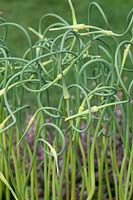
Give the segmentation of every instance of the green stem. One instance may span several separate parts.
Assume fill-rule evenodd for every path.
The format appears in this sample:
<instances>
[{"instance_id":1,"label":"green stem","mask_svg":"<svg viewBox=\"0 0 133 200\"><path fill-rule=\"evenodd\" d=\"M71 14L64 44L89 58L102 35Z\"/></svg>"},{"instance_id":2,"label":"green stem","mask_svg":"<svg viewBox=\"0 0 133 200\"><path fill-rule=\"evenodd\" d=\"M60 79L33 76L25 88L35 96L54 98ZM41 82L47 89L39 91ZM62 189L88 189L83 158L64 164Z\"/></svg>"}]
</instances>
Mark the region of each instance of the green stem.
<instances>
[{"instance_id":1,"label":"green stem","mask_svg":"<svg viewBox=\"0 0 133 200\"><path fill-rule=\"evenodd\" d=\"M112 196L110 183L108 171L109 170L108 165L107 157L105 155L105 176L107 187L108 194L109 198L109 200L113 200ZM116 198L116 200L117 200L117 199Z\"/></svg>"},{"instance_id":2,"label":"green stem","mask_svg":"<svg viewBox=\"0 0 133 200\"><path fill-rule=\"evenodd\" d=\"M133 142L132 144L132 148L130 153L129 166L128 164L127 174L125 186L124 196L124 200L127 200L128 198L128 191L129 187L130 183L129 185L130 181L130 177L132 173L133 163ZM130 187L132 187L131 185Z\"/></svg>"},{"instance_id":3,"label":"green stem","mask_svg":"<svg viewBox=\"0 0 133 200\"><path fill-rule=\"evenodd\" d=\"M104 108L101 113L100 117L98 121L94 135L92 142L90 156L91 154L90 161L90 174L91 172L90 177L91 187L90 192L88 196L87 200L91 200L93 198L95 190L95 177L94 162L94 154L96 141L99 130L101 125L102 119L104 115L105 111L105 108Z\"/></svg>"},{"instance_id":4,"label":"green stem","mask_svg":"<svg viewBox=\"0 0 133 200\"><path fill-rule=\"evenodd\" d=\"M51 168L52 166L52 200L56 200L56 187L55 184L56 186L55 182L56 170L55 164L56 166L55 161L53 161L52 164Z\"/></svg>"},{"instance_id":5,"label":"green stem","mask_svg":"<svg viewBox=\"0 0 133 200\"><path fill-rule=\"evenodd\" d=\"M72 170L71 175L71 200L75 200L76 188L76 139L75 137L74 144L72 144L72 136L71 138L71 142L70 140L71 145L70 149L71 153L71 166Z\"/></svg>"},{"instance_id":6,"label":"green stem","mask_svg":"<svg viewBox=\"0 0 133 200\"><path fill-rule=\"evenodd\" d=\"M66 200L70 200L70 196L69 183L70 185L69 176L69 167L70 153L71 153L70 150L70 144L69 142L67 154L66 167L65 179L66 181ZM70 135L69 138L70 140Z\"/></svg>"},{"instance_id":7,"label":"green stem","mask_svg":"<svg viewBox=\"0 0 133 200\"><path fill-rule=\"evenodd\" d=\"M35 196L34 191L34 165L33 168L31 172L30 181L30 190L31 188L30 192L31 200L34 200L34 194Z\"/></svg>"},{"instance_id":8,"label":"green stem","mask_svg":"<svg viewBox=\"0 0 133 200\"><path fill-rule=\"evenodd\" d=\"M117 179L118 181L118 176L116 167L115 163L114 158L112 147L112 142L110 137L110 153L112 165L112 169L114 182L115 190L115 196L116 200L120 199L117 197L119 196L118 193L118 183Z\"/></svg>"},{"instance_id":9,"label":"green stem","mask_svg":"<svg viewBox=\"0 0 133 200\"><path fill-rule=\"evenodd\" d=\"M99 165L99 171L98 175L99 173L98 180L99 180L98 183L99 183L98 186L98 200L101 200L102 198L102 190L103 182L102 184L103 180L103 168L104 164L105 156L106 151L108 142L108 138L102 138L102 147L101 158L98 160L100 160Z\"/></svg>"},{"instance_id":10,"label":"green stem","mask_svg":"<svg viewBox=\"0 0 133 200\"><path fill-rule=\"evenodd\" d=\"M60 174L59 185L59 187L57 184L58 190L58 199L61 199L62 191L63 183L64 179L64 175L67 161L67 157L66 159L67 154L66 151L65 151L62 156L62 162L63 160L61 172Z\"/></svg>"},{"instance_id":11,"label":"green stem","mask_svg":"<svg viewBox=\"0 0 133 200\"><path fill-rule=\"evenodd\" d=\"M9 177L8 168L6 164L6 160L4 158L4 162L5 176L7 181L9 182ZM7 186L6 188L6 200L10 200L10 192ZM3 145L6 150L7 142L6 137L4 133L3 138Z\"/></svg>"}]
</instances>

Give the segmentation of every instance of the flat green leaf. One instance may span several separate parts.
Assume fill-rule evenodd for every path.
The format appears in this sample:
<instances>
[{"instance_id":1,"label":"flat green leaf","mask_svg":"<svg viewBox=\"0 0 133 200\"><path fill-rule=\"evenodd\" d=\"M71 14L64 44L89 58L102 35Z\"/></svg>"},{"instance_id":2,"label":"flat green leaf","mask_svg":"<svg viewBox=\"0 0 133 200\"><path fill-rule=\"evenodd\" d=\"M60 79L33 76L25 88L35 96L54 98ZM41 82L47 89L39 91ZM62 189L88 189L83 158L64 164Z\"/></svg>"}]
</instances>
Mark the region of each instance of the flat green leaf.
<instances>
[{"instance_id":1,"label":"flat green leaf","mask_svg":"<svg viewBox=\"0 0 133 200\"><path fill-rule=\"evenodd\" d=\"M19 200L18 199L12 188L6 179L1 171L0 172L0 178L2 182L6 185L11 192L13 196L15 199L15 200Z\"/></svg>"}]
</instances>

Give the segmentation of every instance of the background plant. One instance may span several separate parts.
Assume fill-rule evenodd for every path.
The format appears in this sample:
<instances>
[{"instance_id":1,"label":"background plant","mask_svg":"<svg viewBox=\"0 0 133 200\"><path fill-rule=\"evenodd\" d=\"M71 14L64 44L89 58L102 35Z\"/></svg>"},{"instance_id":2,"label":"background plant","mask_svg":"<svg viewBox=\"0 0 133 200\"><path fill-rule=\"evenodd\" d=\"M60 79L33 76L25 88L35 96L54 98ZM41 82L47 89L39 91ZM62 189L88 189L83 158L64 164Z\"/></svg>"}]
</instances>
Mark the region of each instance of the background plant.
<instances>
[{"instance_id":1,"label":"background plant","mask_svg":"<svg viewBox=\"0 0 133 200\"><path fill-rule=\"evenodd\" d=\"M38 30L30 28L30 31L36 36L37 40L34 45L29 34L23 27L15 23L6 22L2 17L0 27L2 30L0 44L0 69L1 73L0 96L0 151L1 155L0 166L0 199L26 199L35 200L42 199L88 199L131 199L133 191L133 177L132 173L133 161L133 150L132 135L133 131L132 122L132 80L128 80L127 84L125 84L125 77L132 72L133 59L132 56L132 28L133 20L132 9L128 14L126 23L126 27L123 33L117 33L110 30L107 18L100 6L94 2L90 3L88 13L88 22L85 24L78 24L74 8L71 1L68 1L72 15L72 23L68 22L61 17L55 14L46 14L40 19ZM9 27L14 27L23 33L28 47L22 57L15 57L13 53L7 46L6 41L9 34ZM97 9L104 23L102 28L92 24L93 10ZM121 159L120 164L118 161L118 140L121 151ZM34 106L30 106L29 93L34 102ZM51 17L54 22L48 25L47 20Z\"/></svg>"},{"instance_id":2,"label":"background plant","mask_svg":"<svg viewBox=\"0 0 133 200\"><path fill-rule=\"evenodd\" d=\"M11 0L1 0L0 5L0 16L8 20L8 21L17 23L21 25L27 29L27 27L31 26L35 29L37 29L37 25L40 18L44 13L54 13L58 14L69 21L70 24L71 22L71 15L69 10L69 6L67 3L67 1L63 1L59 0L58 1L52 0L45 0L45 2L42 0L27 0L21 1L15 0L9 1ZM101 4L104 9L109 20L109 25L110 23L111 28L117 32L120 32L124 30L124 26L127 13L129 12L132 7L132 0L128 0L128 4L123 0L112 1L110 0L107 1L103 0L96 0L95 2ZM8 34L7 41L6 39L8 46L16 56L22 56L27 47L27 44L24 37L23 38L23 34L16 29L12 27L12 29L10 26L10 37ZM88 4L89 4L88 0L84 0L83 4L82 2L81 4L80 0L77 0L73 1L76 12L78 15L78 23L88 23L87 20L87 15L83 14L88 12ZM93 9L93 19L92 23L100 27L103 27L103 22L100 18L99 14L96 9ZM47 20L48 25L52 23L52 19ZM31 34L30 35L35 42L36 38ZM67 8L68 12L66 14L66 10ZM119 9L122 12L118 12Z\"/></svg>"}]
</instances>

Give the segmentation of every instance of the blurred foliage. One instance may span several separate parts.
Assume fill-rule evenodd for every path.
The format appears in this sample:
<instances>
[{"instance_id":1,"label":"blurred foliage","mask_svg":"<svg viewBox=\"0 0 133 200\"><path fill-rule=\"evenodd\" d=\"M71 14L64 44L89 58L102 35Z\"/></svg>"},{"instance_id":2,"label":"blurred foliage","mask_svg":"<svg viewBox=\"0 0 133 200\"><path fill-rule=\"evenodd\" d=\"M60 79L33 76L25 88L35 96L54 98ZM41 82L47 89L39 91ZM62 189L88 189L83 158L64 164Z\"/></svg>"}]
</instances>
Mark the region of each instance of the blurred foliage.
<instances>
[{"instance_id":1,"label":"blurred foliage","mask_svg":"<svg viewBox=\"0 0 133 200\"><path fill-rule=\"evenodd\" d=\"M71 18L71 14L67 1L68 0L24 0L1 0L0 3L0 16L4 18L7 21L19 23L21 25L26 28L31 27L37 29L38 22L41 16L45 14L50 12L55 13L65 18L70 23L72 23ZM105 14L106 14L111 25L112 30L115 32L120 32L124 30L125 25L126 21L126 17L128 13L131 9L133 5L133 4L132 0L114 0L116 1L108 0L94 0L97 2L101 5L104 10ZM22 54L22 49L21 47L26 45L25 41L21 33L15 28L11 28L9 40L6 42L9 42L9 46L13 47L15 53L16 51L19 56L20 51ZM84 0L73 0L74 5L76 12L78 23L87 23L87 15L89 3L92 1ZM97 12L96 9L93 9L94 15L93 19L93 23L96 25L101 26L103 25ZM34 36L33 39L34 41Z\"/></svg>"}]
</instances>

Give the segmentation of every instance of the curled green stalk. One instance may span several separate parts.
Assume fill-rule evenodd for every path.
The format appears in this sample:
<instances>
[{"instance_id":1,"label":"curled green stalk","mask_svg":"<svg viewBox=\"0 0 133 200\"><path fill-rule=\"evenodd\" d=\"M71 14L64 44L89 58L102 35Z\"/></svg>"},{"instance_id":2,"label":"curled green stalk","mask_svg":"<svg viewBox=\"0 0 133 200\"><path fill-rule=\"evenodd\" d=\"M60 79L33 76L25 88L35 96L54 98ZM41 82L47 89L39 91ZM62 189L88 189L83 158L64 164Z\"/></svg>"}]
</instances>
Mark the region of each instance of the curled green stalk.
<instances>
[{"instance_id":1,"label":"curled green stalk","mask_svg":"<svg viewBox=\"0 0 133 200\"><path fill-rule=\"evenodd\" d=\"M59 156L64 151L65 145L65 141L64 136L61 129L54 124L52 123L46 123L42 125L39 130L36 136L35 140L34 149L32 157L30 164L30 165L27 175L26 179L24 183L23 189L22 193L23 192L24 195L25 193L25 192L28 180L29 180L30 176L34 163L36 157L37 149L39 143L39 139L42 133L43 129L47 126L49 126L55 128L56 131L57 129L59 137L61 138L62 146L61 150L55 154L53 149L51 148L51 144L49 147L52 149L52 157L54 152L55 157L56 155ZM49 155L51 155L51 153L44 149L44 152ZM48 143L47 144L48 146Z\"/></svg>"}]
</instances>

